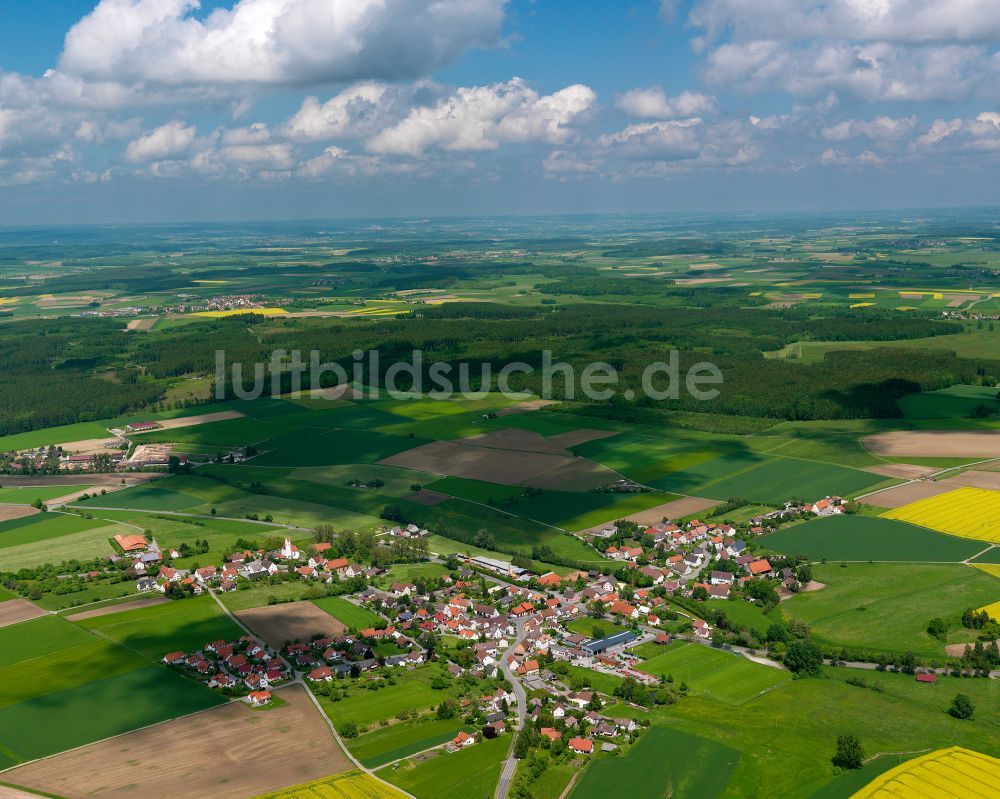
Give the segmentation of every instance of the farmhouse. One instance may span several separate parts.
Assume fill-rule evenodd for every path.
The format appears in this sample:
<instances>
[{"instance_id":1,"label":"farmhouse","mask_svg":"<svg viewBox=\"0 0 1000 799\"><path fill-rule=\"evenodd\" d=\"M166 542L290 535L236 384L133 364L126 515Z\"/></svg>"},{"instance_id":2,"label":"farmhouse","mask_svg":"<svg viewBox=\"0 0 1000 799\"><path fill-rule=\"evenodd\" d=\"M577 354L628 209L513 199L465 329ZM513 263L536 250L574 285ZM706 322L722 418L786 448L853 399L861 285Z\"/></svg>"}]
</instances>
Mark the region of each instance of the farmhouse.
<instances>
[{"instance_id":1,"label":"farmhouse","mask_svg":"<svg viewBox=\"0 0 1000 799\"><path fill-rule=\"evenodd\" d=\"M129 535L115 534L114 539L123 552L138 552L146 549L147 545L147 541L143 535L135 534Z\"/></svg>"},{"instance_id":2,"label":"farmhouse","mask_svg":"<svg viewBox=\"0 0 1000 799\"><path fill-rule=\"evenodd\" d=\"M126 425L126 432L137 433L152 431L160 428L160 424L153 421L147 421L143 422L137 422Z\"/></svg>"},{"instance_id":3,"label":"farmhouse","mask_svg":"<svg viewBox=\"0 0 1000 799\"><path fill-rule=\"evenodd\" d=\"M590 755L593 751L593 741L576 737L570 739L568 746L570 750L578 754Z\"/></svg>"}]
</instances>

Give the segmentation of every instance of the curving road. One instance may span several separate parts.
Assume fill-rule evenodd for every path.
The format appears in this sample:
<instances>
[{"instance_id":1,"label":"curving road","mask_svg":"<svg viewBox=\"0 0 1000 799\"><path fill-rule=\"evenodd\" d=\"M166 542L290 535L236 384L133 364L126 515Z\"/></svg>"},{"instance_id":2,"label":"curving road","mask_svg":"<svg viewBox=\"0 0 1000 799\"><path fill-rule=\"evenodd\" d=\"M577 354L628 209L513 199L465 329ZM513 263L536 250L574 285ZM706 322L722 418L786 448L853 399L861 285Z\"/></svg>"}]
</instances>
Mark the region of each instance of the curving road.
<instances>
[{"instance_id":1,"label":"curving road","mask_svg":"<svg viewBox=\"0 0 1000 799\"><path fill-rule=\"evenodd\" d=\"M520 682L518 675L510 668L509 659L517 645L524 636L524 622L519 620L516 624L517 630L514 643L502 654L501 666L503 674L510 682L516 698L517 706L516 710L517 714L516 728L519 732L526 724L527 710L526 692ZM517 760L514 756L514 746L517 734L513 734L509 753L498 782L495 794L495 799L506 799L516 768Z\"/></svg>"}]
</instances>

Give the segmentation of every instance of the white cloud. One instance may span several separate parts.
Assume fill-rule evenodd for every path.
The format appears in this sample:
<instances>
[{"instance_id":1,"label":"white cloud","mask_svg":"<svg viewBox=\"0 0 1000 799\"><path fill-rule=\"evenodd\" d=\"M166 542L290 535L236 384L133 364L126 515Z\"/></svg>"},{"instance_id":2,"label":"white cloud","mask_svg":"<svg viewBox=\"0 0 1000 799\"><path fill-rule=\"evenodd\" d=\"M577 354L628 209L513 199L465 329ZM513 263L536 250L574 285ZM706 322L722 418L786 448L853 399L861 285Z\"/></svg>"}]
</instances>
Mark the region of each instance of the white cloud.
<instances>
[{"instance_id":1,"label":"white cloud","mask_svg":"<svg viewBox=\"0 0 1000 799\"><path fill-rule=\"evenodd\" d=\"M363 83L348 88L321 104L315 96L306 97L297 113L289 120L285 127L286 135L295 140L312 141L328 140L356 132L366 132L372 130L380 114L383 99L390 90L385 84Z\"/></svg>"},{"instance_id":2,"label":"white cloud","mask_svg":"<svg viewBox=\"0 0 1000 799\"><path fill-rule=\"evenodd\" d=\"M132 162L141 162L156 161L182 155L192 146L197 131L194 126L186 127L182 121L172 121L130 142L126 149L126 159Z\"/></svg>"},{"instance_id":3,"label":"white cloud","mask_svg":"<svg viewBox=\"0 0 1000 799\"><path fill-rule=\"evenodd\" d=\"M1000 38L1000 5L993 0L755 0L699 0L692 9L689 19L691 24L704 30L707 37L716 38L728 32L736 39L785 40L808 39L836 39L909 43L943 42L980 42Z\"/></svg>"},{"instance_id":4,"label":"white cloud","mask_svg":"<svg viewBox=\"0 0 1000 799\"><path fill-rule=\"evenodd\" d=\"M684 91L675 97L669 98L659 86L645 89L635 89L625 92L616 99L616 107L627 115L638 118L663 119L708 115L716 112L717 104L714 97L696 92Z\"/></svg>"},{"instance_id":5,"label":"white cloud","mask_svg":"<svg viewBox=\"0 0 1000 799\"><path fill-rule=\"evenodd\" d=\"M701 150L700 136L704 121L699 118L681 120L635 124L614 133L601 136L598 143L602 146L614 148L624 154L637 157L654 157L662 159L689 158L698 154Z\"/></svg>"},{"instance_id":6,"label":"white cloud","mask_svg":"<svg viewBox=\"0 0 1000 799\"><path fill-rule=\"evenodd\" d=\"M368 141L367 148L374 153L417 156L432 148L459 151L479 151L496 149L503 143L543 142L553 144L563 143L570 138L573 124L594 105L597 96L589 87L578 84L567 87L550 95L540 95L518 77L506 83L458 89L455 93L433 105L413 108L402 121L379 132Z\"/></svg>"},{"instance_id":7,"label":"white cloud","mask_svg":"<svg viewBox=\"0 0 1000 799\"><path fill-rule=\"evenodd\" d=\"M195 15L199 0L103 0L68 32L58 69L94 81L175 85L206 83L235 84L303 84L376 78L395 79L419 77L451 61L470 48L497 44L504 15L505 0L240 0L230 8L218 8L202 18Z\"/></svg>"},{"instance_id":8,"label":"white cloud","mask_svg":"<svg viewBox=\"0 0 1000 799\"><path fill-rule=\"evenodd\" d=\"M894 118L886 116L878 116L871 120L860 120L850 119L841 121L823 128L821 135L829 141L843 141L853 138L862 137L878 140L901 140L909 137L915 128L917 120L916 116L901 118Z\"/></svg>"}]
</instances>

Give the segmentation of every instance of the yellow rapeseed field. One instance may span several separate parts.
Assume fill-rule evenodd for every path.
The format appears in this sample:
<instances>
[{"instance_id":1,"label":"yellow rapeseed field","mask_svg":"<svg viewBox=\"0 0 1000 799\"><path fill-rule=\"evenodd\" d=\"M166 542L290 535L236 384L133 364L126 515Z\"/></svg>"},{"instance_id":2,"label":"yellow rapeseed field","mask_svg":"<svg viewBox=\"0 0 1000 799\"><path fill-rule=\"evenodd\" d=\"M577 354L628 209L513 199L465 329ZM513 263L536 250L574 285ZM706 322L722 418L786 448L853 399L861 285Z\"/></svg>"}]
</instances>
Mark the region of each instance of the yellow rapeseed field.
<instances>
[{"instance_id":1,"label":"yellow rapeseed field","mask_svg":"<svg viewBox=\"0 0 1000 799\"><path fill-rule=\"evenodd\" d=\"M857 302L859 303L854 303L849 306L852 309L866 307L870 307L876 304L872 302Z\"/></svg>"},{"instance_id":2,"label":"yellow rapeseed field","mask_svg":"<svg viewBox=\"0 0 1000 799\"><path fill-rule=\"evenodd\" d=\"M876 295L873 293L851 293L848 295L849 299L874 299Z\"/></svg>"},{"instance_id":3,"label":"yellow rapeseed field","mask_svg":"<svg viewBox=\"0 0 1000 799\"><path fill-rule=\"evenodd\" d=\"M1000 784L1000 760L957 746L929 753L906 762L882 774L862 789L852 795L850 799L993 799L998 795L997 788Z\"/></svg>"},{"instance_id":4,"label":"yellow rapeseed field","mask_svg":"<svg viewBox=\"0 0 1000 799\"><path fill-rule=\"evenodd\" d=\"M368 774L356 770L257 797L257 799L406 799L406 795L391 786L381 782Z\"/></svg>"},{"instance_id":5,"label":"yellow rapeseed field","mask_svg":"<svg viewBox=\"0 0 1000 799\"><path fill-rule=\"evenodd\" d=\"M284 309L278 308L257 308L253 309L237 309L217 311L210 311L196 312L191 315L196 316L210 318L221 318L242 315L247 315L251 314L268 316L277 315L283 315L287 313Z\"/></svg>"},{"instance_id":6,"label":"yellow rapeseed field","mask_svg":"<svg viewBox=\"0 0 1000 799\"><path fill-rule=\"evenodd\" d=\"M923 499L883 513L883 517L907 522L953 535L1000 544L1000 492L978 488L963 487L943 494Z\"/></svg>"}]
</instances>

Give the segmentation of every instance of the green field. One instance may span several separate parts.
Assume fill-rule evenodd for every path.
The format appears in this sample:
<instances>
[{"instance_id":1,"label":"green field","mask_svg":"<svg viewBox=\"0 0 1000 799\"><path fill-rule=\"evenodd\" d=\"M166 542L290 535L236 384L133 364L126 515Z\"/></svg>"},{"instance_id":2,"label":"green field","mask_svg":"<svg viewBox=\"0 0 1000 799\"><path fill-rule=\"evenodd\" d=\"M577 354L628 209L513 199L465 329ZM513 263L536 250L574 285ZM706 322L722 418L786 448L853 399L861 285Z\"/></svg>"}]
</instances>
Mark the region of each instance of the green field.
<instances>
[{"instance_id":1,"label":"green field","mask_svg":"<svg viewBox=\"0 0 1000 799\"><path fill-rule=\"evenodd\" d=\"M45 656L91 642L93 637L73 624L53 616L46 616L36 619L0 628L0 668Z\"/></svg>"},{"instance_id":2,"label":"green field","mask_svg":"<svg viewBox=\"0 0 1000 799\"><path fill-rule=\"evenodd\" d=\"M384 778L420 799L481 799L492 796L510 744L509 736L502 736L495 739L484 741L452 754L444 753L416 765L413 761L404 761L397 770L384 774Z\"/></svg>"},{"instance_id":3,"label":"green field","mask_svg":"<svg viewBox=\"0 0 1000 799\"><path fill-rule=\"evenodd\" d=\"M459 719L441 720L431 718L392 724L346 741L349 750L366 767L375 768L449 741L461 730L472 733L473 729L465 725Z\"/></svg>"},{"instance_id":4,"label":"green field","mask_svg":"<svg viewBox=\"0 0 1000 799\"><path fill-rule=\"evenodd\" d=\"M144 726L223 703L224 699L198 683L154 665L49 693L0 709L0 756L13 754L19 761L42 757Z\"/></svg>"},{"instance_id":5,"label":"green field","mask_svg":"<svg viewBox=\"0 0 1000 799\"><path fill-rule=\"evenodd\" d=\"M86 490L87 486L77 485L46 485L40 486L6 487L0 489L0 503L31 505L37 500L46 501L82 490ZM0 477L0 485L2 485L2 477Z\"/></svg>"},{"instance_id":6,"label":"green field","mask_svg":"<svg viewBox=\"0 0 1000 799\"><path fill-rule=\"evenodd\" d=\"M324 696L318 696L319 702L334 724L338 726L346 722L353 722L363 728L385 719L395 718L401 711L423 712L438 704L450 695L447 691L432 689L430 684L434 677L441 673L438 666L427 665L396 675L396 685L386 684L373 691L360 687L351 688L349 697L336 701Z\"/></svg>"},{"instance_id":7,"label":"green field","mask_svg":"<svg viewBox=\"0 0 1000 799\"><path fill-rule=\"evenodd\" d=\"M56 538L0 548L0 571L15 571L48 563L56 565L64 561L74 560L83 561L108 557L119 552L109 540L122 529L111 525L97 527L81 532L61 535ZM35 528L34 533L43 533L42 529Z\"/></svg>"},{"instance_id":8,"label":"green field","mask_svg":"<svg viewBox=\"0 0 1000 799\"><path fill-rule=\"evenodd\" d=\"M997 390L988 386L977 386L957 385L945 389L908 395L896 401L905 418L922 419L971 418L974 407L982 405L990 409L994 418L1000 410L1000 404L997 400Z\"/></svg>"},{"instance_id":9,"label":"green field","mask_svg":"<svg viewBox=\"0 0 1000 799\"><path fill-rule=\"evenodd\" d=\"M312 600L314 604L350 628L358 630L374 627L378 628L385 624L385 619L370 610L356 605L340 597L326 597Z\"/></svg>"},{"instance_id":10,"label":"green field","mask_svg":"<svg viewBox=\"0 0 1000 799\"><path fill-rule=\"evenodd\" d=\"M639 668L646 673L658 676L673 676L676 683L686 682L692 692L708 695L728 704L742 704L788 680L791 676L788 672L754 663L740 656L703 645L683 642L674 642L663 647L661 654L643 662Z\"/></svg>"},{"instance_id":11,"label":"green field","mask_svg":"<svg viewBox=\"0 0 1000 799\"><path fill-rule=\"evenodd\" d=\"M813 566L814 579L828 586L819 591L797 594L780 605L783 614L807 622L817 642L833 647L846 647L872 653L885 652L902 654L909 650L928 658L945 659L944 643L930 636L925 630L931 618L940 617L954 625L947 644L974 640L974 634L957 624L962 611L996 601L1000 596L1000 581L969 566L943 564L878 564L854 563L845 568L833 564Z\"/></svg>"},{"instance_id":12,"label":"green field","mask_svg":"<svg viewBox=\"0 0 1000 799\"><path fill-rule=\"evenodd\" d=\"M40 514L0 523L0 549L41 542L89 530L106 525L104 521L92 519L88 520L73 514L52 512Z\"/></svg>"},{"instance_id":13,"label":"green field","mask_svg":"<svg viewBox=\"0 0 1000 799\"><path fill-rule=\"evenodd\" d=\"M78 622L81 627L88 629L152 660L158 661L169 652L177 650L189 652L201 648L204 644L219 639L234 640L244 633L229 619L209 595L95 617Z\"/></svg>"},{"instance_id":14,"label":"green field","mask_svg":"<svg viewBox=\"0 0 1000 799\"><path fill-rule=\"evenodd\" d=\"M722 795L740 759L740 752L703 738L663 726L653 726L626 757L599 758L585 771L570 795L571 799L604 799L615 796L626 796L636 799L657 799L668 796L674 799L702 799Z\"/></svg>"},{"instance_id":15,"label":"green field","mask_svg":"<svg viewBox=\"0 0 1000 799\"><path fill-rule=\"evenodd\" d=\"M801 554L812 560L893 561L960 562L983 550L984 543L937 533L929 529L893 520L857 515L846 515L816 519L787 527L758 539L761 546L768 550L790 555Z\"/></svg>"}]
</instances>

